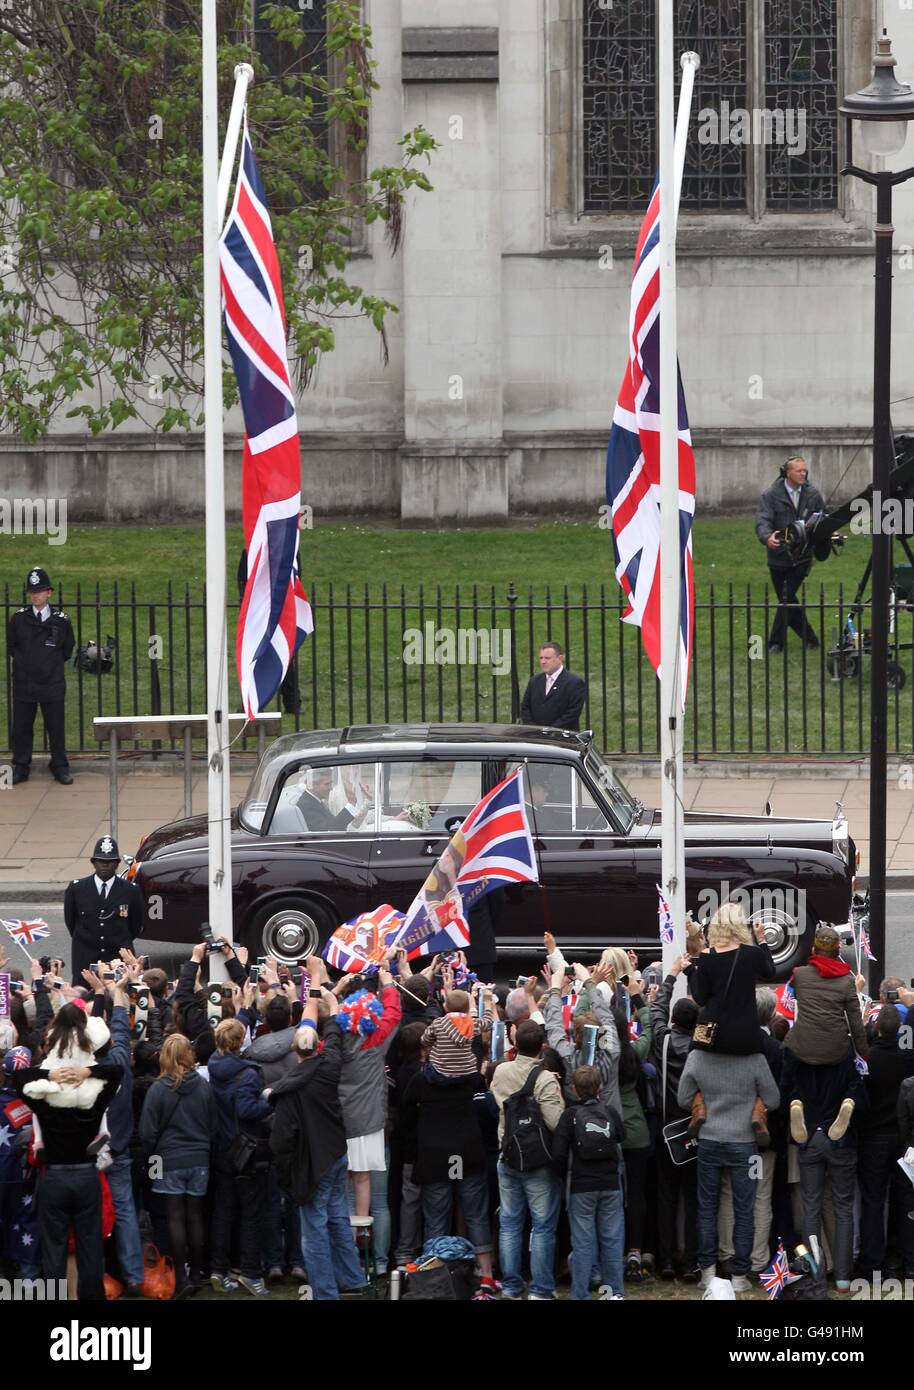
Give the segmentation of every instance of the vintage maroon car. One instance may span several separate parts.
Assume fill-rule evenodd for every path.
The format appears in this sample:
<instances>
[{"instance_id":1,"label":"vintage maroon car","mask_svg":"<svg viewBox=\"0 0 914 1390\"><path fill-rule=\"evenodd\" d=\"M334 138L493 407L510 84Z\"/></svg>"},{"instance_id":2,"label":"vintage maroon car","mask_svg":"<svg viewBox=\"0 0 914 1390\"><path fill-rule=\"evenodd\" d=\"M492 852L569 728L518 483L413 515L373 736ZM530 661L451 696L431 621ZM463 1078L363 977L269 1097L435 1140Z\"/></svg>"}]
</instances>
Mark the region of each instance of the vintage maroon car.
<instances>
[{"instance_id":1,"label":"vintage maroon car","mask_svg":"<svg viewBox=\"0 0 914 1390\"><path fill-rule=\"evenodd\" d=\"M448 838L448 825L463 818L484 793L521 764L543 884L506 887L499 927L499 954L539 951L547 924L570 954L591 954L609 943L634 948L648 960L658 954L657 884L661 876L660 815L632 797L585 733L520 726L451 724L353 727L283 736L266 752L232 821L234 936L256 956L269 952L290 963L318 949L338 924L387 901L405 911ZM807 956L817 920L845 924L850 916L855 853L843 818L817 820L687 811L685 818L687 905L701 919L726 900L743 901L749 916L763 921L781 978ZM143 842L131 872L146 899L149 937L176 943L195 943L207 914L206 817L198 816L155 829Z\"/></svg>"}]
</instances>

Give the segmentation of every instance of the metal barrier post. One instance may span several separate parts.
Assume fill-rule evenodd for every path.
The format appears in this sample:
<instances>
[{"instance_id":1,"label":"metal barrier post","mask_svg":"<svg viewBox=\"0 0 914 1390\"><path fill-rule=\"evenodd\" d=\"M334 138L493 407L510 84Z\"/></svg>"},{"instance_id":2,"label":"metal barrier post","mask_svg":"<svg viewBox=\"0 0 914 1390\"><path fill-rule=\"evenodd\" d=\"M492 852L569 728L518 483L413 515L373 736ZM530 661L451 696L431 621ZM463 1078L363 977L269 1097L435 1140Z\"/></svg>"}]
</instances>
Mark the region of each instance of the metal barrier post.
<instances>
[{"instance_id":1,"label":"metal barrier post","mask_svg":"<svg viewBox=\"0 0 914 1390\"><path fill-rule=\"evenodd\" d=\"M113 839L117 840L118 826L118 737L117 730L112 728L110 735L110 834Z\"/></svg>"},{"instance_id":2,"label":"metal barrier post","mask_svg":"<svg viewBox=\"0 0 914 1390\"><path fill-rule=\"evenodd\" d=\"M184 815L189 818L193 815L193 782L192 759L192 748L193 730L189 724L184 731Z\"/></svg>"}]
</instances>

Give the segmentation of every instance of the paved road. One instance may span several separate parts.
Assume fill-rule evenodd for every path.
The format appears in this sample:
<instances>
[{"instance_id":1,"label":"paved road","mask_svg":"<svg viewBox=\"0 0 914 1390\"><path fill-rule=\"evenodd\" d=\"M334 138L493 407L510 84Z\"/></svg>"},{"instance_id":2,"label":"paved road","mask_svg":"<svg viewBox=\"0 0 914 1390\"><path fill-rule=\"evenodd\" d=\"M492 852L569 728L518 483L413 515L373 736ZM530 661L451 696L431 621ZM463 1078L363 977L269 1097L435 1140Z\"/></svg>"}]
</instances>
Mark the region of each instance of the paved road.
<instances>
[{"instance_id":1,"label":"paved road","mask_svg":"<svg viewBox=\"0 0 914 1390\"><path fill-rule=\"evenodd\" d=\"M890 891L888 898L887 953L889 970L909 982L914 982L914 891ZM0 916L10 919L22 918L26 921L40 916L52 927L51 935L32 951L37 955L62 956L69 966L69 937L63 924L62 896L55 902L19 904L2 903ZM144 938L142 950L151 957L151 963L161 965L172 975L176 974L179 963L188 958L190 948ZM531 959L529 967L516 955L507 959L504 980L515 977L524 968L536 968L537 962ZM25 956L4 934L0 933L4 937L2 944L11 963L17 959L20 966L25 967Z\"/></svg>"}]
</instances>

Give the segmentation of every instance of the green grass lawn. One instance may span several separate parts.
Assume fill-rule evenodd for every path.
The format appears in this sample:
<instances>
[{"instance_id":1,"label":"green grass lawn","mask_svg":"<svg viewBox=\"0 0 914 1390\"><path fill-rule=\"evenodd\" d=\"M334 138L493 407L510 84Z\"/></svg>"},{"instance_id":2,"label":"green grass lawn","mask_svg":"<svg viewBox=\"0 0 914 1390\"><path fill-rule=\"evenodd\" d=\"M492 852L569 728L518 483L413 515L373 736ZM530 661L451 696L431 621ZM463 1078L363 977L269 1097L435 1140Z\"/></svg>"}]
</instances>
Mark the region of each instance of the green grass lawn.
<instances>
[{"instance_id":1,"label":"green grass lawn","mask_svg":"<svg viewBox=\"0 0 914 1390\"><path fill-rule=\"evenodd\" d=\"M390 525L319 525L302 536L302 573L315 610L316 634L298 656L305 728L369 721L510 719L513 681L484 664L403 664L404 630L445 627L510 632L509 586L513 585L517 681L521 694L542 640L549 634L564 642L572 668L588 677L587 723L608 752L653 753L658 745L657 683L641 651L638 630L620 622L621 604L608 533L593 524L558 522L507 529L402 530ZM869 745L868 661L861 680L832 681L825 658L843 623L869 551L868 538L852 535L840 554L814 567L804 592L810 620L823 642L820 651L804 651L791 636L786 658L767 659L765 649L772 597L765 556L749 517L701 519L695 525L697 608L695 663L686 724L686 750L706 752L860 752ZM112 676L70 679L68 726L72 746L94 747L90 720L95 713L149 713L154 706L148 636L160 637L162 656L157 665L162 712L204 709L203 587L205 566L203 527L72 525L65 546L52 547L41 537L4 537L7 614L21 602L19 585L31 565L47 567L82 642L111 633L118 638L118 663ZM890 699L890 738L901 751L912 747L914 680ZM240 526L228 530L230 652L237 613L235 567L241 547ZM912 642L912 614L900 614L898 641ZM910 654L901 652L898 664L910 670Z\"/></svg>"}]
</instances>

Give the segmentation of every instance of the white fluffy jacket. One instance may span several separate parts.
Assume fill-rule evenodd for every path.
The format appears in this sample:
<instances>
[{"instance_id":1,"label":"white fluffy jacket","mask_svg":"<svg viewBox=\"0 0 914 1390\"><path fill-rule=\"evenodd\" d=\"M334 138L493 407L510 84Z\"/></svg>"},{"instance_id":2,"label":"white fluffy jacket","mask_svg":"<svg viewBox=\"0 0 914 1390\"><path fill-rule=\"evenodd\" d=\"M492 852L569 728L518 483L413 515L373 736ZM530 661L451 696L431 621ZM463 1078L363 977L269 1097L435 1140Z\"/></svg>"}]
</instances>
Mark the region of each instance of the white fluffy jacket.
<instances>
[{"instance_id":1,"label":"white fluffy jacket","mask_svg":"<svg viewBox=\"0 0 914 1390\"><path fill-rule=\"evenodd\" d=\"M89 1078L75 1085L69 1084L65 1085L48 1079L29 1082L23 1088L24 1096L45 1099L50 1106L57 1108L90 1108L103 1088L103 1081ZM95 1052L106 1044L110 1036L109 1030L103 1019L88 1015L86 1024L92 1052L81 1052L73 1045L64 1052L55 1048L40 1064L40 1070L48 1072L63 1066L82 1067L94 1065Z\"/></svg>"}]
</instances>

